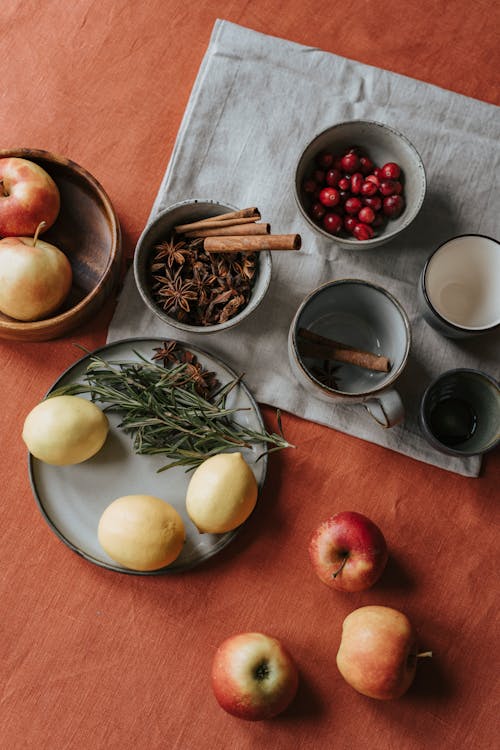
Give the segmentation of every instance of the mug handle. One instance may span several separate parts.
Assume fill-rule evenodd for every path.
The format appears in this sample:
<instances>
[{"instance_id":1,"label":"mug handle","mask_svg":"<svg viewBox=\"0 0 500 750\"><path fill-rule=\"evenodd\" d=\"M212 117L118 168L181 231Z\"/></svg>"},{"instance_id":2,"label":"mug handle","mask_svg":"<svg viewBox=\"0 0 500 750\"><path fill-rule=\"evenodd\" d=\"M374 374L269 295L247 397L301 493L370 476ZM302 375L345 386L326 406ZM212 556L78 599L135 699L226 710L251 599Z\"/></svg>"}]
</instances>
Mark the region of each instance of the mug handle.
<instances>
[{"instance_id":1,"label":"mug handle","mask_svg":"<svg viewBox=\"0 0 500 750\"><path fill-rule=\"evenodd\" d=\"M395 389L389 389L380 393L364 402L363 405L374 420L384 428L389 428L394 426L403 421L405 413L403 403L399 394Z\"/></svg>"}]
</instances>

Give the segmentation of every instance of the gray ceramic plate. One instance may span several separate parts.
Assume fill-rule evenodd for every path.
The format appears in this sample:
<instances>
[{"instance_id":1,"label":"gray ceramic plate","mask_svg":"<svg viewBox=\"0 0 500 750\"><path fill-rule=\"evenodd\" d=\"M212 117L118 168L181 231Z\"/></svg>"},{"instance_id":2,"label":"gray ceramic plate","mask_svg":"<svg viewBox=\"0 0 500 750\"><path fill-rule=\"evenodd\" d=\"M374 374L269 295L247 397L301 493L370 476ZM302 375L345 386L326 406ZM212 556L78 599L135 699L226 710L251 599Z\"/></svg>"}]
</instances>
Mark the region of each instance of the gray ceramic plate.
<instances>
[{"instance_id":1,"label":"gray ceramic plate","mask_svg":"<svg viewBox=\"0 0 500 750\"><path fill-rule=\"evenodd\" d=\"M185 508L185 496L191 473L186 473L183 467L175 467L159 474L156 470L167 462L164 457L136 455L133 451L131 438L117 427L120 421L118 414L109 414L110 432L104 446L98 454L86 462L72 466L58 467L46 464L29 455L29 473L34 495L43 516L57 536L73 550L95 564L115 571L146 575L168 572L177 572L191 568L218 553L236 536L237 530L220 535L200 534L187 516ZM120 496L137 493L156 495L173 505L182 516L185 524L187 537L182 553L173 564L159 570L145 572L131 571L114 562L100 547L97 537L97 527L102 512L112 501ZM161 339L127 339L110 344L93 352L108 361L119 360L136 360L135 351L148 359L152 356L154 348L162 345ZM262 431L264 427L259 408L246 386L242 383L228 395L227 406L245 409L237 414L238 421L254 430ZM215 373L222 384L234 379L237 375L223 362L194 346L185 344L187 348L196 355L202 365ZM260 491L264 483L267 467L267 456L255 461L266 448L262 443L242 453L255 474ZM49 392L63 385L82 381L90 355L86 355L66 371L54 384Z\"/></svg>"}]
</instances>

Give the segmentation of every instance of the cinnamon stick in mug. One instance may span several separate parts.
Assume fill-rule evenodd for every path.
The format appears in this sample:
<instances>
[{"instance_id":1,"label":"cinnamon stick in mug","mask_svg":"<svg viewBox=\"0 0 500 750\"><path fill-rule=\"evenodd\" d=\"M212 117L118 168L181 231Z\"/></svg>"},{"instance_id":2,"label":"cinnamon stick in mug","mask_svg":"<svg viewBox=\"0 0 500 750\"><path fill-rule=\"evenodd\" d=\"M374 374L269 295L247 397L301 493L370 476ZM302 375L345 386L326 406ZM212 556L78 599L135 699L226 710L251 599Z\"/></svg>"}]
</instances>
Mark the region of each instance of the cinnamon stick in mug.
<instances>
[{"instance_id":1,"label":"cinnamon stick in mug","mask_svg":"<svg viewBox=\"0 0 500 750\"><path fill-rule=\"evenodd\" d=\"M391 368L390 362L387 357L364 351L355 348L349 345L327 338L305 328L300 328L298 334L305 342L299 346L301 355L326 359L332 359L341 362L354 365L374 371L383 372L389 372Z\"/></svg>"},{"instance_id":2,"label":"cinnamon stick in mug","mask_svg":"<svg viewBox=\"0 0 500 750\"><path fill-rule=\"evenodd\" d=\"M271 235L244 236L240 237L234 236L221 236L207 237L204 241L204 249L208 252L221 253L252 252L268 250L288 251L299 250L301 246L301 238L299 234L279 235Z\"/></svg>"}]
</instances>

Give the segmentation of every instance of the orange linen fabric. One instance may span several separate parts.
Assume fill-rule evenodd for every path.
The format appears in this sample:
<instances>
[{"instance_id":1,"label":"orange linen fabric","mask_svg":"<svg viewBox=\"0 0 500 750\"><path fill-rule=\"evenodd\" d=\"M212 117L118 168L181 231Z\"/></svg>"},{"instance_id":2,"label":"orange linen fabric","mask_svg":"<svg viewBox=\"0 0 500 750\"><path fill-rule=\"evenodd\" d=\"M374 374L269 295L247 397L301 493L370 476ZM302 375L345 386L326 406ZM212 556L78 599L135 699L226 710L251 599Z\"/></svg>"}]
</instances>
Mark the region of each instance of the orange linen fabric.
<instances>
[{"instance_id":1,"label":"orange linen fabric","mask_svg":"<svg viewBox=\"0 0 500 750\"><path fill-rule=\"evenodd\" d=\"M79 357L74 340L92 349L103 343L113 307L112 300L92 322L62 340L38 344L0 343L2 411L2 492L0 538L0 748L7 750L216 750L337 748L344 749L495 748L498 687L498 496L500 453L488 455L480 479L460 477L347 436L284 414L285 434L298 448L271 456L265 489L253 516L230 546L209 563L183 575L142 578L104 571L79 558L52 534L38 512L29 487L25 449L19 437L24 416L64 369ZM217 17L427 81L499 105L498 5L490 1L439 3L423 0L323 4L293 0L240 3L233 0L202 0L190 5L172 0L84 0L66 1L5 0L0 5L0 32L3 54L0 119L1 146L43 148L68 156L92 172L107 190L119 214L129 259L157 192L193 82ZM435 657L420 666L413 688L398 702L381 703L358 695L341 678L334 663L343 619L353 608L370 603L388 604L406 612L419 631L422 648L433 650ZM214 701L208 680L215 647L228 635L255 629L280 637L294 656L302 675L297 699L286 713L273 721L251 724L227 716ZM309 564L307 549L310 533L323 518L345 508L366 513L384 529L392 556L383 581L364 594L345 595L330 590L318 581ZM274 424L273 410L263 409L268 424Z\"/></svg>"}]
</instances>

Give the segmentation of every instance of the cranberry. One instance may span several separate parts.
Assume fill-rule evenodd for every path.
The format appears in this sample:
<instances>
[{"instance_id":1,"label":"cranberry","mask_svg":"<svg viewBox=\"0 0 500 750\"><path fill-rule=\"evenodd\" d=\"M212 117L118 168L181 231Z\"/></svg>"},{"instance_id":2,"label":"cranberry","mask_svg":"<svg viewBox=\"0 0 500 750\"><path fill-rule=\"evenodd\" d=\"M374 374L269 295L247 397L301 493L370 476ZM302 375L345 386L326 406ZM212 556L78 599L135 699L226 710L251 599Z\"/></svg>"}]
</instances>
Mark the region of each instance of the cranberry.
<instances>
[{"instance_id":1,"label":"cranberry","mask_svg":"<svg viewBox=\"0 0 500 750\"><path fill-rule=\"evenodd\" d=\"M393 195L396 193L395 185L394 181L390 180L383 180L380 184L379 189L380 193L384 196L388 196Z\"/></svg>"},{"instance_id":2,"label":"cranberry","mask_svg":"<svg viewBox=\"0 0 500 750\"><path fill-rule=\"evenodd\" d=\"M350 186L350 181L349 177L344 177L339 180L338 186L340 190L349 190Z\"/></svg>"},{"instance_id":3,"label":"cranberry","mask_svg":"<svg viewBox=\"0 0 500 750\"><path fill-rule=\"evenodd\" d=\"M352 234L355 226L358 224L357 219L353 216L346 215L344 219L344 226L345 230Z\"/></svg>"},{"instance_id":4,"label":"cranberry","mask_svg":"<svg viewBox=\"0 0 500 750\"><path fill-rule=\"evenodd\" d=\"M315 181L312 179L306 179L303 183L302 187L304 192L308 194L314 194L317 189L317 185Z\"/></svg>"},{"instance_id":5,"label":"cranberry","mask_svg":"<svg viewBox=\"0 0 500 750\"><path fill-rule=\"evenodd\" d=\"M362 241L371 239L374 235L374 231L370 225L362 223L357 223L353 229L353 233L356 238L357 239Z\"/></svg>"},{"instance_id":6,"label":"cranberry","mask_svg":"<svg viewBox=\"0 0 500 750\"><path fill-rule=\"evenodd\" d=\"M343 222L341 217L336 213L330 212L325 214L322 222L324 227L329 233L334 234L338 233L342 227Z\"/></svg>"},{"instance_id":7,"label":"cranberry","mask_svg":"<svg viewBox=\"0 0 500 750\"><path fill-rule=\"evenodd\" d=\"M342 169L341 158L342 157L336 157L333 162L332 167L333 165L333 168L340 170Z\"/></svg>"},{"instance_id":8,"label":"cranberry","mask_svg":"<svg viewBox=\"0 0 500 750\"><path fill-rule=\"evenodd\" d=\"M315 181L320 185L324 183L325 181L325 171L323 170L318 169L314 171L312 176Z\"/></svg>"},{"instance_id":9,"label":"cranberry","mask_svg":"<svg viewBox=\"0 0 500 750\"><path fill-rule=\"evenodd\" d=\"M377 186L378 187L380 183L379 179L375 174L371 174L367 176L366 175L365 181L370 182L371 182Z\"/></svg>"},{"instance_id":10,"label":"cranberry","mask_svg":"<svg viewBox=\"0 0 500 750\"><path fill-rule=\"evenodd\" d=\"M336 187L337 186L342 175L340 170L334 168L329 170L326 174L325 180L327 184L332 187Z\"/></svg>"},{"instance_id":11,"label":"cranberry","mask_svg":"<svg viewBox=\"0 0 500 750\"><path fill-rule=\"evenodd\" d=\"M361 187L361 191L362 195L367 196L371 196L378 192L377 191L378 189L376 184L375 184L371 181L364 181Z\"/></svg>"},{"instance_id":12,"label":"cranberry","mask_svg":"<svg viewBox=\"0 0 500 750\"><path fill-rule=\"evenodd\" d=\"M339 191L334 188L330 187L326 187L321 190L319 195L319 199L322 204L327 207L331 207L335 206L339 203L340 199Z\"/></svg>"},{"instance_id":13,"label":"cranberry","mask_svg":"<svg viewBox=\"0 0 500 750\"><path fill-rule=\"evenodd\" d=\"M381 169L377 167L373 170L373 174L380 180L384 179L384 177Z\"/></svg>"},{"instance_id":14,"label":"cranberry","mask_svg":"<svg viewBox=\"0 0 500 750\"><path fill-rule=\"evenodd\" d=\"M323 151L318 154L316 158L316 162L320 168L325 169L330 169L333 165L334 157L332 153L327 151Z\"/></svg>"},{"instance_id":15,"label":"cranberry","mask_svg":"<svg viewBox=\"0 0 500 750\"><path fill-rule=\"evenodd\" d=\"M399 181L394 181L393 186L394 184L394 188L395 194L402 194L403 188L402 183Z\"/></svg>"},{"instance_id":16,"label":"cranberry","mask_svg":"<svg viewBox=\"0 0 500 750\"><path fill-rule=\"evenodd\" d=\"M399 195L391 195L384 198L383 203L383 213L387 216L391 218L396 218L400 215L403 210L404 206L404 202L403 198Z\"/></svg>"},{"instance_id":17,"label":"cranberry","mask_svg":"<svg viewBox=\"0 0 500 750\"><path fill-rule=\"evenodd\" d=\"M358 217L359 221L368 224L372 224L375 218L375 213L372 208L368 206L364 206L358 213Z\"/></svg>"},{"instance_id":18,"label":"cranberry","mask_svg":"<svg viewBox=\"0 0 500 750\"><path fill-rule=\"evenodd\" d=\"M357 172L352 175L350 183L351 192L356 195L361 192L361 186L363 182L363 176L361 172Z\"/></svg>"},{"instance_id":19,"label":"cranberry","mask_svg":"<svg viewBox=\"0 0 500 750\"><path fill-rule=\"evenodd\" d=\"M350 191L346 190L340 190L339 192L340 198L342 202L346 202L344 201L351 196L351 195Z\"/></svg>"},{"instance_id":20,"label":"cranberry","mask_svg":"<svg viewBox=\"0 0 500 750\"><path fill-rule=\"evenodd\" d=\"M317 200L311 207L310 214L315 220L320 221L323 217L325 215L326 211L325 207Z\"/></svg>"},{"instance_id":21,"label":"cranberry","mask_svg":"<svg viewBox=\"0 0 500 750\"><path fill-rule=\"evenodd\" d=\"M347 173L351 174L359 170L360 166L360 162L359 158L356 153L352 152L346 154L341 158L342 169Z\"/></svg>"},{"instance_id":22,"label":"cranberry","mask_svg":"<svg viewBox=\"0 0 500 750\"><path fill-rule=\"evenodd\" d=\"M385 217L381 214L377 214L371 226L375 229L376 228L380 228L385 222Z\"/></svg>"},{"instance_id":23,"label":"cranberry","mask_svg":"<svg viewBox=\"0 0 500 750\"><path fill-rule=\"evenodd\" d=\"M356 197L348 197L344 204L344 209L346 213L354 215L354 214L358 214L362 207L362 203L360 199Z\"/></svg>"},{"instance_id":24,"label":"cranberry","mask_svg":"<svg viewBox=\"0 0 500 750\"><path fill-rule=\"evenodd\" d=\"M375 212L379 212L382 208L382 198L377 195L372 196L368 196L363 198L363 202L365 206L369 206Z\"/></svg>"},{"instance_id":25,"label":"cranberry","mask_svg":"<svg viewBox=\"0 0 500 750\"><path fill-rule=\"evenodd\" d=\"M361 156L360 159L360 169L362 174L364 175L368 175L372 171L374 167L373 163L369 158L365 156Z\"/></svg>"},{"instance_id":26,"label":"cranberry","mask_svg":"<svg viewBox=\"0 0 500 750\"><path fill-rule=\"evenodd\" d=\"M401 170L399 165L393 162L388 162L381 168L381 172L384 178L393 180L397 180L401 174Z\"/></svg>"}]
</instances>

